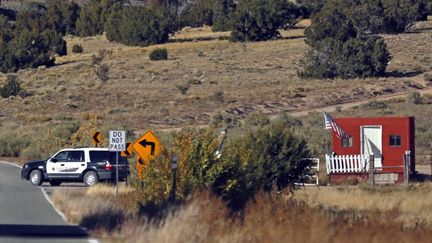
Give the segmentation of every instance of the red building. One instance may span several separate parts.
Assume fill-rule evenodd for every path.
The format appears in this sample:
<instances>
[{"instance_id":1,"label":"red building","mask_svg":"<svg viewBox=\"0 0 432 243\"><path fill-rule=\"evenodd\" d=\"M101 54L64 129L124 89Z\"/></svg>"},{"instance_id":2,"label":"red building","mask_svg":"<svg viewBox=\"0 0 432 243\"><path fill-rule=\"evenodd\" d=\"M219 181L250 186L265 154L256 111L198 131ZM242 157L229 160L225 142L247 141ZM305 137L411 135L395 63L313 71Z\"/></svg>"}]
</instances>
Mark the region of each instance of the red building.
<instances>
[{"instance_id":1,"label":"red building","mask_svg":"<svg viewBox=\"0 0 432 243\"><path fill-rule=\"evenodd\" d=\"M335 121L338 126L344 130L349 136L349 138L340 139L333 130L332 135L332 146L333 156L326 156L328 173L331 181L335 182L345 180L350 177L355 177L359 179L366 179L368 175L364 172L368 170L365 165L370 155L374 154L374 165L378 180L380 177L383 181L398 182L403 182L404 162L404 155L409 152L409 167L410 173L415 172L415 124L414 117L384 117L362 118L354 117L356 118L336 118Z\"/></svg>"}]
</instances>

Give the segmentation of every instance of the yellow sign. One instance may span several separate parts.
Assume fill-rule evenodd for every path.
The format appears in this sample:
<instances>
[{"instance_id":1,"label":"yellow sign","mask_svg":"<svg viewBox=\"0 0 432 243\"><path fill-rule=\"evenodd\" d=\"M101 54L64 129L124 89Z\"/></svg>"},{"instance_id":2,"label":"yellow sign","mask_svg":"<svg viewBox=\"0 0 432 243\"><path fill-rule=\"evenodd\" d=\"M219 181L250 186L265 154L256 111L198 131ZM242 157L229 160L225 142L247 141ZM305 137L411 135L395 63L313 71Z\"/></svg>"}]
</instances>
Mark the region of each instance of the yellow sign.
<instances>
[{"instance_id":1,"label":"yellow sign","mask_svg":"<svg viewBox=\"0 0 432 243\"><path fill-rule=\"evenodd\" d=\"M126 143L126 150L121 152L121 156L124 157L131 157L133 153L133 149L132 148L131 143Z\"/></svg>"},{"instance_id":2,"label":"yellow sign","mask_svg":"<svg viewBox=\"0 0 432 243\"><path fill-rule=\"evenodd\" d=\"M144 161L148 161L153 159L157 157L159 155L162 148L160 142L156 136L150 131L148 131L141 137L134 142L132 146L133 149L138 156L138 157Z\"/></svg>"},{"instance_id":3,"label":"yellow sign","mask_svg":"<svg viewBox=\"0 0 432 243\"><path fill-rule=\"evenodd\" d=\"M93 132L92 135L92 144L96 146L102 142L102 135L100 131L95 131L97 132Z\"/></svg>"}]
</instances>

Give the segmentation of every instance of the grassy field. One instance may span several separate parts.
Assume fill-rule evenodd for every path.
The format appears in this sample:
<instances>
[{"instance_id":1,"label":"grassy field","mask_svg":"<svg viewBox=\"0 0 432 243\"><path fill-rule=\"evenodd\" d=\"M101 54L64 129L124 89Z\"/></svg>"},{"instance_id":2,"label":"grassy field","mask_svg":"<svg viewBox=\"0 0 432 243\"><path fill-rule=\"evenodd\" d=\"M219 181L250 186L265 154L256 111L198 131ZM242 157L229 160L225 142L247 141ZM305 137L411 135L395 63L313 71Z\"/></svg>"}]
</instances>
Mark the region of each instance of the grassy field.
<instances>
[{"instance_id":1,"label":"grassy field","mask_svg":"<svg viewBox=\"0 0 432 243\"><path fill-rule=\"evenodd\" d=\"M86 191L63 188L54 192L53 198L56 205L72 221L88 228L94 235L106 242L303 242L408 242L429 241L432 218L430 204L431 184L416 185L406 189L393 187L373 189L367 187L317 188L309 188L297 192L293 195L260 193L246 208L242 215L230 215L223 202L208 192L195 193L184 205L171 208L160 217L150 217L147 210L138 204L139 192L122 189L119 197L115 197L115 188L111 186L99 186L91 188Z\"/></svg>"}]
</instances>

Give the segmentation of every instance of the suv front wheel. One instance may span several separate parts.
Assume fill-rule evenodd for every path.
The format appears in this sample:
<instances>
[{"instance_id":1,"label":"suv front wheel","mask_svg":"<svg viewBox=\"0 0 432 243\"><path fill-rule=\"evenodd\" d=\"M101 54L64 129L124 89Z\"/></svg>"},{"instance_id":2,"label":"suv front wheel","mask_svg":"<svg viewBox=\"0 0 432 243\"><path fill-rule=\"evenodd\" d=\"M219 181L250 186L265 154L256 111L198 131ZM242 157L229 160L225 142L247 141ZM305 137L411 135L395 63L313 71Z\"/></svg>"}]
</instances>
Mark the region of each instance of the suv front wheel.
<instances>
[{"instance_id":1,"label":"suv front wheel","mask_svg":"<svg viewBox=\"0 0 432 243\"><path fill-rule=\"evenodd\" d=\"M40 186L41 185L43 181L42 174L40 170L33 170L30 174L29 178L31 183L36 186Z\"/></svg>"},{"instance_id":2,"label":"suv front wheel","mask_svg":"<svg viewBox=\"0 0 432 243\"><path fill-rule=\"evenodd\" d=\"M91 171L89 171L85 173L83 177L83 182L88 186L92 186L96 184L97 182L98 184L98 177L96 173L97 172Z\"/></svg>"}]
</instances>

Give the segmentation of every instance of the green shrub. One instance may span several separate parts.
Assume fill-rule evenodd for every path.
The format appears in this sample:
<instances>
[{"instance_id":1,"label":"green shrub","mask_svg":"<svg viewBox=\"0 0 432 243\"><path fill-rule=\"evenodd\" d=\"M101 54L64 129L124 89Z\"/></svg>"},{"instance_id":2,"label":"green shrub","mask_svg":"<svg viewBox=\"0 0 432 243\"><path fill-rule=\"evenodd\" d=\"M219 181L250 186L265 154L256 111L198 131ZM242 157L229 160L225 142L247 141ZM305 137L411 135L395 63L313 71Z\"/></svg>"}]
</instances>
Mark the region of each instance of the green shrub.
<instances>
[{"instance_id":1,"label":"green shrub","mask_svg":"<svg viewBox=\"0 0 432 243\"><path fill-rule=\"evenodd\" d=\"M346 78L360 78L381 76L385 74L386 67L391 58L383 38L379 37L367 37L365 38L353 38L344 42L329 38L315 45L317 49L312 49L307 53L303 62L304 66L300 73L301 77L314 78L333 78L337 77Z\"/></svg>"},{"instance_id":2,"label":"green shrub","mask_svg":"<svg viewBox=\"0 0 432 243\"><path fill-rule=\"evenodd\" d=\"M0 88L0 96L4 98L7 98L11 96L15 96L19 95L22 91L21 85L21 81L14 75L8 75L6 81L6 83L1 87Z\"/></svg>"},{"instance_id":3,"label":"green shrub","mask_svg":"<svg viewBox=\"0 0 432 243\"><path fill-rule=\"evenodd\" d=\"M213 185L213 190L225 200L227 201L231 209L236 210L242 209L248 200L252 198L259 190L269 191L273 189L282 190L288 187L294 189L294 183L304 181L311 173L310 168L314 162L308 159L311 155L305 140L294 135L292 131L286 128L283 123L279 122L266 128L262 128L254 132L249 132L241 138L230 143L223 152L222 161Z\"/></svg>"},{"instance_id":4,"label":"green shrub","mask_svg":"<svg viewBox=\"0 0 432 243\"><path fill-rule=\"evenodd\" d=\"M328 5L311 18L311 24L305 31L306 43L314 48L326 39L330 38L338 41L343 42L356 37L357 33L353 25L348 16L344 13L342 8L338 5Z\"/></svg>"},{"instance_id":5,"label":"green shrub","mask_svg":"<svg viewBox=\"0 0 432 243\"><path fill-rule=\"evenodd\" d=\"M308 18L312 16L316 13L320 11L320 10L324 5L325 0L296 0L296 3L300 5L303 13L303 17Z\"/></svg>"},{"instance_id":6,"label":"green shrub","mask_svg":"<svg viewBox=\"0 0 432 243\"><path fill-rule=\"evenodd\" d=\"M220 1L215 1L213 5L212 27L213 32L214 31L228 31L233 29L233 17L236 7L236 5L233 0L222 0Z\"/></svg>"},{"instance_id":7,"label":"green shrub","mask_svg":"<svg viewBox=\"0 0 432 243\"><path fill-rule=\"evenodd\" d=\"M180 26L185 27L183 26L199 27L205 25L209 25L209 26L213 25L213 19L214 7L215 3L220 1L206 0L197 0L188 5L179 17L180 21Z\"/></svg>"},{"instance_id":8,"label":"green shrub","mask_svg":"<svg viewBox=\"0 0 432 243\"><path fill-rule=\"evenodd\" d=\"M414 24L418 17L420 12L422 12L422 4L423 0L381 0L383 4L384 8L384 26L383 31L389 33L402 33Z\"/></svg>"},{"instance_id":9,"label":"green shrub","mask_svg":"<svg viewBox=\"0 0 432 243\"><path fill-rule=\"evenodd\" d=\"M72 52L75 53L82 53L83 51L83 49L81 45L79 44L74 44L72 48Z\"/></svg>"},{"instance_id":10,"label":"green shrub","mask_svg":"<svg viewBox=\"0 0 432 243\"><path fill-rule=\"evenodd\" d=\"M68 34L76 34L76 22L78 18L80 10L80 6L74 1L65 1L51 0L47 0L45 6L46 4L46 20L49 28L55 30L63 35Z\"/></svg>"},{"instance_id":11,"label":"green shrub","mask_svg":"<svg viewBox=\"0 0 432 243\"><path fill-rule=\"evenodd\" d=\"M376 36L359 36L357 31L350 19L344 12L345 4L330 4L326 6L312 18L312 24L305 32L307 44L312 47L307 53L299 70L299 75L308 78L333 78L337 77L346 78L361 78L383 76L391 57L383 38Z\"/></svg>"},{"instance_id":12,"label":"green shrub","mask_svg":"<svg viewBox=\"0 0 432 243\"><path fill-rule=\"evenodd\" d=\"M381 101L380 101L375 100L371 101L361 106L363 107L370 110L375 110L386 109L388 106L385 102Z\"/></svg>"},{"instance_id":13,"label":"green shrub","mask_svg":"<svg viewBox=\"0 0 432 243\"><path fill-rule=\"evenodd\" d=\"M214 133L210 130L200 130L194 131L190 130L173 134L171 146L165 148L162 154L155 160L148 164L143 176L145 185L144 192L146 200L153 201L158 203L168 199L170 195L172 187L172 168L171 170L172 159L174 154L178 157L177 178L177 199L183 200L195 190L203 189L209 187L213 182L219 167L219 163L216 159L215 154L219 142Z\"/></svg>"},{"instance_id":14,"label":"green shrub","mask_svg":"<svg viewBox=\"0 0 432 243\"><path fill-rule=\"evenodd\" d=\"M163 60L167 60L168 58L168 52L166 48L159 48L152 50L149 55L150 60L154 61Z\"/></svg>"},{"instance_id":15,"label":"green shrub","mask_svg":"<svg viewBox=\"0 0 432 243\"><path fill-rule=\"evenodd\" d=\"M268 40L279 36L278 28L279 29L293 19L298 19L297 12L295 5L290 2L283 0L239 0L233 20L233 27L234 29L231 36L234 41L259 41Z\"/></svg>"},{"instance_id":16,"label":"green shrub","mask_svg":"<svg viewBox=\"0 0 432 243\"><path fill-rule=\"evenodd\" d=\"M21 31L15 31L13 35L8 42L0 42L0 72L14 72L20 69L31 68L35 68L41 65L50 66L54 65L55 58L53 54L66 55L66 43L60 34L52 30L48 29L42 32L31 32L25 29Z\"/></svg>"},{"instance_id":17,"label":"green shrub","mask_svg":"<svg viewBox=\"0 0 432 243\"><path fill-rule=\"evenodd\" d=\"M29 140L19 131L19 127L13 126L5 126L7 127L2 127L0 134L0 156L5 157L16 157L20 156L22 152L29 144Z\"/></svg>"},{"instance_id":18,"label":"green shrub","mask_svg":"<svg viewBox=\"0 0 432 243\"><path fill-rule=\"evenodd\" d=\"M110 15L114 13L121 12L126 2L125 0L91 0L84 5L81 10L79 17L76 22L76 31L79 36L90 36L102 34L106 29L105 25L108 24L108 19Z\"/></svg>"},{"instance_id":19,"label":"green shrub","mask_svg":"<svg viewBox=\"0 0 432 243\"><path fill-rule=\"evenodd\" d=\"M411 92L408 97L409 101L416 105L421 104L423 103L423 99L420 93L418 92Z\"/></svg>"},{"instance_id":20,"label":"green shrub","mask_svg":"<svg viewBox=\"0 0 432 243\"><path fill-rule=\"evenodd\" d=\"M177 27L176 22L170 12L166 8L160 7L147 8L136 6L125 7L121 12L115 12L109 16L106 27L107 36L108 40L122 43L128 45L148 46L148 45L164 43L168 41L169 34L175 31Z\"/></svg>"}]
</instances>

